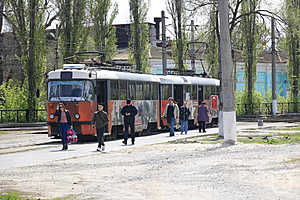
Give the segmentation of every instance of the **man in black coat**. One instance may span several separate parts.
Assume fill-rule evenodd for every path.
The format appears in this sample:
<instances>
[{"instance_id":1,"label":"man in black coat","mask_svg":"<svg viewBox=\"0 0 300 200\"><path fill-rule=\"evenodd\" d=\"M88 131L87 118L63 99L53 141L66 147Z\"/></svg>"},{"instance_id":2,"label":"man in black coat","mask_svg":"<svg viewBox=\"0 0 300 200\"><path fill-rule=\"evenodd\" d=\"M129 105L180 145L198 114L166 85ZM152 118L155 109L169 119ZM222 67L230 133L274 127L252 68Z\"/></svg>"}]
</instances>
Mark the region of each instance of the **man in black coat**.
<instances>
[{"instance_id":1,"label":"man in black coat","mask_svg":"<svg viewBox=\"0 0 300 200\"><path fill-rule=\"evenodd\" d=\"M98 146L97 151L101 151L100 152L105 150L104 137L105 126L107 125L109 120L108 119L107 113L103 110L103 105L101 104L98 105L98 110L94 113L92 123L92 127L94 128L96 124L96 130L98 141Z\"/></svg>"},{"instance_id":2,"label":"man in black coat","mask_svg":"<svg viewBox=\"0 0 300 200\"><path fill-rule=\"evenodd\" d=\"M123 140L124 145L127 145L128 133L128 128L130 125L130 129L131 135L132 145L134 145L135 139L135 124L134 126L135 121L135 117L137 113L137 111L136 107L132 105L132 101L129 99L127 99L126 103L128 104L126 105L122 108L121 113L123 115L124 119L125 132L124 133L124 142Z\"/></svg>"}]
</instances>

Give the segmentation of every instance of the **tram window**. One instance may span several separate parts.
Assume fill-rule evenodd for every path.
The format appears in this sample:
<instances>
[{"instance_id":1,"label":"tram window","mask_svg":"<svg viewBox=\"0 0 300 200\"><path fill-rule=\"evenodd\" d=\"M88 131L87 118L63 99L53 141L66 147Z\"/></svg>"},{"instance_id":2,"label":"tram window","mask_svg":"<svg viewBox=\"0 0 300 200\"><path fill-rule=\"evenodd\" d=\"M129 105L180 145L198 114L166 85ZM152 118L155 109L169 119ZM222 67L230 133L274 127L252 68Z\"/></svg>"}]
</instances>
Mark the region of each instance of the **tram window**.
<instances>
[{"instance_id":1,"label":"tram window","mask_svg":"<svg viewBox=\"0 0 300 200\"><path fill-rule=\"evenodd\" d=\"M118 100L119 98L119 93L118 80L111 80L110 83L111 96L111 100Z\"/></svg>"},{"instance_id":2,"label":"tram window","mask_svg":"<svg viewBox=\"0 0 300 200\"><path fill-rule=\"evenodd\" d=\"M132 99L136 99L136 95L135 82L133 81L129 81L128 84L129 94L129 98Z\"/></svg>"},{"instance_id":3,"label":"tram window","mask_svg":"<svg viewBox=\"0 0 300 200\"><path fill-rule=\"evenodd\" d=\"M197 85L193 85L192 88L192 92L191 99L194 100L198 100L197 97Z\"/></svg>"},{"instance_id":4,"label":"tram window","mask_svg":"<svg viewBox=\"0 0 300 200\"><path fill-rule=\"evenodd\" d=\"M144 83L144 99L147 100L151 100L151 90L150 83Z\"/></svg>"},{"instance_id":5,"label":"tram window","mask_svg":"<svg viewBox=\"0 0 300 200\"><path fill-rule=\"evenodd\" d=\"M167 100L171 95L172 97L172 85L162 85L162 100Z\"/></svg>"},{"instance_id":6,"label":"tram window","mask_svg":"<svg viewBox=\"0 0 300 200\"><path fill-rule=\"evenodd\" d=\"M95 99L94 89L93 84L89 81L88 80L85 84L85 90L84 88L85 94L85 96L88 101L91 101Z\"/></svg>"},{"instance_id":7,"label":"tram window","mask_svg":"<svg viewBox=\"0 0 300 200\"><path fill-rule=\"evenodd\" d=\"M192 98L192 86L191 85L187 85L185 86L185 90L184 99L187 100L191 100Z\"/></svg>"},{"instance_id":8,"label":"tram window","mask_svg":"<svg viewBox=\"0 0 300 200\"><path fill-rule=\"evenodd\" d=\"M144 99L143 90L143 83L141 82L136 82L136 99L139 100L143 100Z\"/></svg>"},{"instance_id":9,"label":"tram window","mask_svg":"<svg viewBox=\"0 0 300 200\"><path fill-rule=\"evenodd\" d=\"M121 80L119 81L120 93L120 100L125 100L127 96L127 82L125 80Z\"/></svg>"},{"instance_id":10,"label":"tram window","mask_svg":"<svg viewBox=\"0 0 300 200\"><path fill-rule=\"evenodd\" d=\"M158 84L157 83L153 83L152 85L151 83L151 89L152 95L151 95L153 100L157 100L158 98Z\"/></svg>"},{"instance_id":11,"label":"tram window","mask_svg":"<svg viewBox=\"0 0 300 200\"><path fill-rule=\"evenodd\" d=\"M219 93L218 92L217 87L209 86L211 87L205 87L204 93L205 97L205 99L209 99L211 95Z\"/></svg>"}]
</instances>

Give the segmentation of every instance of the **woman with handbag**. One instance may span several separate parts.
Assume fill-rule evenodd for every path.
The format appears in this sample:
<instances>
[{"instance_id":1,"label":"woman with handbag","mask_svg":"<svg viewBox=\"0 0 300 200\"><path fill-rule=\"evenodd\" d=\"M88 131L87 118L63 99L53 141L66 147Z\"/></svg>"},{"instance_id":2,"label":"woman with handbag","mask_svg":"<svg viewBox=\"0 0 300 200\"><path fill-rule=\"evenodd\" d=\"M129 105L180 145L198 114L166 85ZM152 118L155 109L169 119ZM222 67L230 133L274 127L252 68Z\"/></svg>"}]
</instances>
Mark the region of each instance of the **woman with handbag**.
<instances>
[{"instance_id":1,"label":"woman with handbag","mask_svg":"<svg viewBox=\"0 0 300 200\"><path fill-rule=\"evenodd\" d=\"M67 134L67 130L71 128L72 128L72 121L71 116L68 110L65 109L65 105L63 103L59 103L57 107L57 109L54 115L54 116L58 116L58 120L57 121L59 124L59 133L60 131L63 146L62 150L66 150L68 149Z\"/></svg>"}]
</instances>

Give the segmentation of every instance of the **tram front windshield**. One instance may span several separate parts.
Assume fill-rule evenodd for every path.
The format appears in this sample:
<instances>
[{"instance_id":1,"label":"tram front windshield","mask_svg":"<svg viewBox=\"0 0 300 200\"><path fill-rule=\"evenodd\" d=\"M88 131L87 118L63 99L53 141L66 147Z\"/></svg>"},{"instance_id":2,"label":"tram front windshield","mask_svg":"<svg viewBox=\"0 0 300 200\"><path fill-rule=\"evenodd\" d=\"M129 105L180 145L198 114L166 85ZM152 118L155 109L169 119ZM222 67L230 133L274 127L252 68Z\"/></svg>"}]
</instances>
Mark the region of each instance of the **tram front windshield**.
<instances>
[{"instance_id":1,"label":"tram front windshield","mask_svg":"<svg viewBox=\"0 0 300 200\"><path fill-rule=\"evenodd\" d=\"M48 84L48 101L90 101L94 100L94 92L93 85L91 81L49 81Z\"/></svg>"}]
</instances>

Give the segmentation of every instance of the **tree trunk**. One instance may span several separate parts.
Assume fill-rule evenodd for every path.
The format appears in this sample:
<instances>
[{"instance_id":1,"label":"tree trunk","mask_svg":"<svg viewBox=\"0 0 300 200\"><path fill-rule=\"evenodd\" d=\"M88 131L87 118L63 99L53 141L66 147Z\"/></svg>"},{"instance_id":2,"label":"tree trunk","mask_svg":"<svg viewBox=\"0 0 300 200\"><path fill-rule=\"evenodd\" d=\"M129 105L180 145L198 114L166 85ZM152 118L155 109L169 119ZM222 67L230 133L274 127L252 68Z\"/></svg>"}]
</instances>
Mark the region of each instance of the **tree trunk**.
<instances>
[{"instance_id":1,"label":"tree trunk","mask_svg":"<svg viewBox=\"0 0 300 200\"><path fill-rule=\"evenodd\" d=\"M64 7L64 22L65 24L64 29L65 39L64 44L65 42L64 53L64 58L71 56L71 27L72 29L71 20L71 0L65 0Z\"/></svg>"},{"instance_id":2,"label":"tree trunk","mask_svg":"<svg viewBox=\"0 0 300 200\"><path fill-rule=\"evenodd\" d=\"M231 45L229 29L229 25L228 14L229 16L228 0L218 0L218 6L220 25L220 52L221 56L222 76L222 90L221 97L223 104L223 117L224 143L227 144L236 144L236 116L234 103L233 86L234 81L233 80L233 65L232 58Z\"/></svg>"},{"instance_id":3,"label":"tree trunk","mask_svg":"<svg viewBox=\"0 0 300 200\"><path fill-rule=\"evenodd\" d=\"M182 26L182 0L176 0L177 19L178 27L178 39L176 43L177 44L178 54L178 62L179 70L184 70L183 61L183 43L182 30L181 32Z\"/></svg>"},{"instance_id":4,"label":"tree trunk","mask_svg":"<svg viewBox=\"0 0 300 200\"><path fill-rule=\"evenodd\" d=\"M29 117L29 121L33 121L34 119L34 113L36 101L35 94L36 89L35 78L34 79L35 73L35 34L34 36L35 30L35 26L36 4L35 0L30 0L30 22L29 39L29 43L28 72L28 76L29 96L28 101Z\"/></svg>"},{"instance_id":5,"label":"tree trunk","mask_svg":"<svg viewBox=\"0 0 300 200\"><path fill-rule=\"evenodd\" d=\"M4 0L0 0L0 34L1 34L3 26L3 17L2 13L4 9Z\"/></svg>"}]
</instances>

